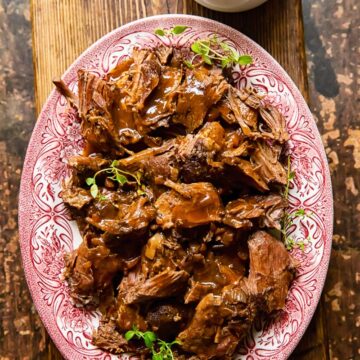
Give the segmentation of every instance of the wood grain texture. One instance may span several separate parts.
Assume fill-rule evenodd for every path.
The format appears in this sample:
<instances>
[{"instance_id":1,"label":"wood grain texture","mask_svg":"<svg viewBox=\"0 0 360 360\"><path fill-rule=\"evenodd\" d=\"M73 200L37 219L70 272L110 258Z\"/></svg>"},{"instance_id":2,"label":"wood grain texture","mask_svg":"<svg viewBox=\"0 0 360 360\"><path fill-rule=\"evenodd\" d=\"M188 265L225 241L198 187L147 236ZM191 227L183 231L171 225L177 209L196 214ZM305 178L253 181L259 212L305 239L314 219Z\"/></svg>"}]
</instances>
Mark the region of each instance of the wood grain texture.
<instances>
[{"instance_id":1,"label":"wood grain texture","mask_svg":"<svg viewBox=\"0 0 360 360\"><path fill-rule=\"evenodd\" d=\"M333 185L335 218L334 226L333 247L328 274L324 290L324 328L328 330L328 340L330 356L333 360L352 359L360 359L360 158L360 63L358 54L360 33L359 0L336 0L325 1L320 5L311 0L304 0L305 34L307 46L309 83L310 82L311 108L318 123L329 162Z\"/></svg>"},{"instance_id":2,"label":"wood grain texture","mask_svg":"<svg viewBox=\"0 0 360 360\"><path fill-rule=\"evenodd\" d=\"M90 45L99 38L115 28L142 17L160 14L173 13L187 13L211 18L233 27L247 35L266 49L285 69L297 85L307 101L308 97L301 2L300 0L272 0L258 8L245 13L226 14L212 11L204 8L191 0L122 0L118 1L110 0L32 0L31 9L33 29L33 55L35 78L35 89L36 109L38 114L52 87L51 79L62 74L71 63ZM329 359L323 327L323 313L321 304L305 336L292 356L293 359L320 360ZM48 338L46 344L46 351L39 355L38 359L61 359L61 356Z\"/></svg>"},{"instance_id":3,"label":"wood grain texture","mask_svg":"<svg viewBox=\"0 0 360 360\"><path fill-rule=\"evenodd\" d=\"M36 108L38 113L52 88L51 79L56 76L60 76L75 59L91 44L110 31L124 24L142 17L170 13L187 13L211 18L231 26L247 35L266 49L286 70L298 86L303 94L307 98L306 66L304 45L301 0L273 0L256 9L243 13L228 14L212 11L201 6L192 0L122 0L118 1L110 0L96 0L92 1L82 0L33 0L31 7L33 30L33 54L35 77Z\"/></svg>"},{"instance_id":4,"label":"wood grain texture","mask_svg":"<svg viewBox=\"0 0 360 360\"><path fill-rule=\"evenodd\" d=\"M0 360L26 359L37 359L40 352L45 351L45 344L46 334L41 322L35 310L23 273L18 238L17 210L19 185L23 159L34 123L35 117L33 92L31 32L29 5L22 0L0 0Z\"/></svg>"}]
</instances>

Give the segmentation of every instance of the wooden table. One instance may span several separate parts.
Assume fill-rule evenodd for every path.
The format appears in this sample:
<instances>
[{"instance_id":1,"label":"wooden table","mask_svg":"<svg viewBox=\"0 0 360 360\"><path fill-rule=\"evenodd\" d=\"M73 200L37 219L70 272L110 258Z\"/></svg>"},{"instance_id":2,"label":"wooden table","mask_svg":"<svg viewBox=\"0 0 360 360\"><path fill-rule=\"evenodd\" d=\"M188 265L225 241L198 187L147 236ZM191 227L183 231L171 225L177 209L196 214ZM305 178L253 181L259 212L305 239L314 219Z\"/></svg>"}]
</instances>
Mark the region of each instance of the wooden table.
<instances>
[{"instance_id":1,"label":"wooden table","mask_svg":"<svg viewBox=\"0 0 360 360\"><path fill-rule=\"evenodd\" d=\"M211 11L190 0L118 0L33 0L31 6L33 30L33 46L35 77L35 89L36 109L38 114L52 87L51 79L55 76L61 75L68 66L90 45L96 40L113 29L136 19L153 15L171 13L184 13L198 15L218 20L235 28L247 35L266 49L282 65L298 86L304 97L308 100L308 94L301 0L272 0L257 9L245 13L227 14ZM313 320L300 344L292 356L295 359L320 360L328 358L328 351L323 329L323 313L321 302ZM39 357L46 359L61 359L60 355L48 337L45 343L40 344L35 341L35 336L33 346L35 348L33 354L43 354Z\"/></svg>"}]
</instances>

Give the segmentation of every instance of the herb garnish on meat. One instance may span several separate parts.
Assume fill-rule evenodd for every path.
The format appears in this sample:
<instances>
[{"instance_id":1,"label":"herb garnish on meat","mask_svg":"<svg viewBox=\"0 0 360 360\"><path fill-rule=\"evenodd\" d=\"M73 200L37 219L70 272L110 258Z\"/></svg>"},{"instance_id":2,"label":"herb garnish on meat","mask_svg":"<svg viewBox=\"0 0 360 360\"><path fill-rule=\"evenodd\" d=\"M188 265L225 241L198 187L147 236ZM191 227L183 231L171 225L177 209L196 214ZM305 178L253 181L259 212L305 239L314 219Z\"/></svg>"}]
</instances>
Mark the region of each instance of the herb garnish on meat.
<instances>
[{"instance_id":1,"label":"herb garnish on meat","mask_svg":"<svg viewBox=\"0 0 360 360\"><path fill-rule=\"evenodd\" d=\"M146 347L151 350L152 356L152 360L173 360L174 358L173 353L171 347L174 345L178 345L181 343L177 340L173 341L169 343L163 340L159 339L155 333L151 331L142 332L135 326L133 326L132 330L130 330L125 333L125 340L129 341L134 338L141 339L144 341Z\"/></svg>"},{"instance_id":2,"label":"herb garnish on meat","mask_svg":"<svg viewBox=\"0 0 360 360\"><path fill-rule=\"evenodd\" d=\"M253 60L251 56L247 54L240 55L235 49L225 42L220 40L216 35L203 39L198 39L191 44L191 49L195 55L189 60L184 60L184 64L193 69L194 61L199 56L203 62L209 65L218 64L223 68L235 66L237 64L241 66L249 65L253 63ZM189 27L182 25L177 25L169 29L165 29L159 28L154 31L155 34L159 36L165 36L178 35L184 32Z\"/></svg>"},{"instance_id":3,"label":"herb garnish on meat","mask_svg":"<svg viewBox=\"0 0 360 360\"><path fill-rule=\"evenodd\" d=\"M154 31L156 35L162 36L177 35L178 35L184 32L188 27L183 25L177 25L168 30L166 29L159 28Z\"/></svg>"},{"instance_id":4,"label":"herb garnish on meat","mask_svg":"<svg viewBox=\"0 0 360 360\"><path fill-rule=\"evenodd\" d=\"M99 188L96 181L96 177L102 173L106 173L108 178L122 185L126 184L129 180L131 178L136 181L137 185L141 188L141 173L137 172L134 174L131 173L118 168L118 160L113 160L109 168L102 169L96 172L93 177L86 178L86 183L90 188L90 192L93 198L97 197L99 192Z\"/></svg>"},{"instance_id":5,"label":"herb garnish on meat","mask_svg":"<svg viewBox=\"0 0 360 360\"><path fill-rule=\"evenodd\" d=\"M300 208L291 213L285 211L283 216L281 228L282 238L285 245L288 250L291 250L297 247L304 251L306 243L309 239L295 241L295 240L287 235L288 228L291 226L296 218L303 218L312 216L304 209ZM286 200L288 199L290 186L291 181L295 178L296 172L291 170L291 159L288 155L287 166L287 182L285 186L283 195Z\"/></svg>"},{"instance_id":6,"label":"herb garnish on meat","mask_svg":"<svg viewBox=\"0 0 360 360\"><path fill-rule=\"evenodd\" d=\"M219 41L218 37L215 35L206 39L200 39L193 42L191 46L191 50L196 54L191 60L184 63L191 68L196 57L200 56L202 60L207 64L212 65L213 63L220 64L222 68L231 67L237 64L241 66L252 64L253 60L251 56L246 54L240 55L235 49L231 47L225 42Z\"/></svg>"}]
</instances>

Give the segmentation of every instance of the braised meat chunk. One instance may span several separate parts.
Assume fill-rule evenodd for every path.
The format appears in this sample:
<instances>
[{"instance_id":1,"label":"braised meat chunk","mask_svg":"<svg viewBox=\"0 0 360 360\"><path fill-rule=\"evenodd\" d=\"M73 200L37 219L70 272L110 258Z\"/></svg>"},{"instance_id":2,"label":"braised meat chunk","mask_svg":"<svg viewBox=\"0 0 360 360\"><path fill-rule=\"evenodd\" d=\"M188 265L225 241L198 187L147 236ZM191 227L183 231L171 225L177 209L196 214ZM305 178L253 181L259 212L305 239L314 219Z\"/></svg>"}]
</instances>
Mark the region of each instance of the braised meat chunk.
<instances>
[{"instance_id":1,"label":"braised meat chunk","mask_svg":"<svg viewBox=\"0 0 360 360\"><path fill-rule=\"evenodd\" d=\"M185 79L180 88L179 91L176 113L173 119L174 122L182 124L190 133L197 129L203 122L205 117L211 106L217 103L222 97L228 87L228 84L219 69L209 69L204 66L191 69L187 69Z\"/></svg>"},{"instance_id":2,"label":"braised meat chunk","mask_svg":"<svg viewBox=\"0 0 360 360\"><path fill-rule=\"evenodd\" d=\"M120 255L113 253L105 245L101 238L91 238L91 236L87 236L79 247L65 258L66 264L65 278L67 279L70 286L70 291L74 299L83 304L93 303L97 304L101 295L106 289L110 287L113 277L121 270L134 266L134 263L125 261Z\"/></svg>"},{"instance_id":3,"label":"braised meat chunk","mask_svg":"<svg viewBox=\"0 0 360 360\"><path fill-rule=\"evenodd\" d=\"M61 196L64 202L71 207L78 209L82 209L86 205L90 203L93 199L89 191L89 190L83 188L75 184L80 182L73 176L70 177L63 182L62 190L62 194Z\"/></svg>"},{"instance_id":4,"label":"braised meat chunk","mask_svg":"<svg viewBox=\"0 0 360 360\"><path fill-rule=\"evenodd\" d=\"M184 350L194 353L201 354L203 359L209 359L217 355L217 346L214 342L214 340L218 326L219 328L223 323L224 317L228 313L223 309L221 296L211 294L205 296L201 301L196 308L194 316L188 328L181 332L178 337L182 343L182 346Z\"/></svg>"},{"instance_id":5,"label":"braised meat chunk","mask_svg":"<svg viewBox=\"0 0 360 360\"><path fill-rule=\"evenodd\" d=\"M161 66L159 59L154 52L144 49L139 49L135 48L132 55L133 61L126 73L123 72L120 79L116 83L117 89L118 87L123 95L122 100L124 105L134 110L142 110L146 100L159 83L160 78Z\"/></svg>"},{"instance_id":6,"label":"braised meat chunk","mask_svg":"<svg viewBox=\"0 0 360 360\"><path fill-rule=\"evenodd\" d=\"M134 233L139 232L143 234L155 216L155 210L149 202L148 198L144 196L139 196L129 204L114 204L115 199L109 199L109 205L107 200L102 200L102 203L96 202L93 209L89 210L89 216L86 217L86 221L90 224L109 235L115 235L119 238L122 238L134 236Z\"/></svg>"},{"instance_id":7,"label":"braised meat chunk","mask_svg":"<svg viewBox=\"0 0 360 360\"><path fill-rule=\"evenodd\" d=\"M110 145L117 141L116 123L111 114L114 103L117 96L115 91L106 81L91 73L84 70L78 70L78 85L79 99L78 108L79 114L82 119L81 128L81 134L89 145L98 150L106 152L111 150Z\"/></svg>"},{"instance_id":8,"label":"braised meat chunk","mask_svg":"<svg viewBox=\"0 0 360 360\"><path fill-rule=\"evenodd\" d=\"M178 94L178 90L180 86L182 78L182 70L180 69L168 66L164 66L161 73L159 83L151 97L142 112L142 116L138 118L141 123L144 127L145 131L153 130L161 126L168 127L172 116L175 112L176 108L176 101Z\"/></svg>"},{"instance_id":9,"label":"braised meat chunk","mask_svg":"<svg viewBox=\"0 0 360 360\"><path fill-rule=\"evenodd\" d=\"M233 113L234 117L240 126L240 127L245 136L252 135L250 134L257 131L258 122L257 119L258 115L256 111L245 103L241 98L241 91L231 86L228 93L228 103Z\"/></svg>"},{"instance_id":10,"label":"braised meat chunk","mask_svg":"<svg viewBox=\"0 0 360 360\"><path fill-rule=\"evenodd\" d=\"M294 276L295 263L283 244L264 231L258 231L249 239L250 265L249 279L248 283L251 293L259 297L263 305L262 310L269 312L282 309L285 304L285 300L292 280Z\"/></svg>"},{"instance_id":11,"label":"braised meat chunk","mask_svg":"<svg viewBox=\"0 0 360 360\"><path fill-rule=\"evenodd\" d=\"M176 337L179 333L179 332L185 328L193 312L191 308L180 303L175 302L171 302L161 303L162 302L153 304L147 313L146 318L147 323L150 325L151 329L157 333L159 337L166 340L170 340Z\"/></svg>"},{"instance_id":12,"label":"braised meat chunk","mask_svg":"<svg viewBox=\"0 0 360 360\"><path fill-rule=\"evenodd\" d=\"M254 166L258 169L257 171L263 180L264 179L267 184L276 183L280 184L285 185L287 180L287 175L283 165L279 161L281 151L281 147L275 145L271 146L264 141L257 142L255 150L250 157Z\"/></svg>"},{"instance_id":13,"label":"braised meat chunk","mask_svg":"<svg viewBox=\"0 0 360 360\"><path fill-rule=\"evenodd\" d=\"M156 221L162 228L167 229L174 226L189 228L206 224L215 221L219 221L222 208L221 200L217 191L212 184L208 183L180 184L168 180L164 184L173 189L162 194L157 200L155 204L157 211L157 216Z\"/></svg>"},{"instance_id":14,"label":"braised meat chunk","mask_svg":"<svg viewBox=\"0 0 360 360\"><path fill-rule=\"evenodd\" d=\"M257 220L260 226L266 226L270 228L275 228L280 229L280 221L283 217L284 210L287 206L286 200L281 196L277 194L270 194L268 195L246 196L230 202L225 206L225 215L223 219L224 224L226 224L237 229L245 228L250 229L255 225L254 221Z\"/></svg>"},{"instance_id":15,"label":"braised meat chunk","mask_svg":"<svg viewBox=\"0 0 360 360\"><path fill-rule=\"evenodd\" d=\"M77 170L80 172L84 172L88 170L94 172L98 171L105 166L109 164L109 161L95 154L94 156L87 156L79 155L73 156L69 158L68 163L72 168Z\"/></svg>"},{"instance_id":16,"label":"braised meat chunk","mask_svg":"<svg viewBox=\"0 0 360 360\"><path fill-rule=\"evenodd\" d=\"M139 348L134 344L129 343L124 337L118 330L114 321L109 322L101 322L97 330L94 332L92 341L94 345L107 351L114 354L121 354L127 352L134 352L134 351L142 353L143 351L146 352L145 348Z\"/></svg>"},{"instance_id":17,"label":"braised meat chunk","mask_svg":"<svg viewBox=\"0 0 360 360\"><path fill-rule=\"evenodd\" d=\"M127 304L132 304L147 301L153 299L160 299L166 297L171 297L177 295L185 289L189 275L184 271L178 271L166 270L161 273L141 283L136 284L134 287L130 288L126 294L124 294L124 302Z\"/></svg>"},{"instance_id":18,"label":"braised meat chunk","mask_svg":"<svg viewBox=\"0 0 360 360\"><path fill-rule=\"evenodd\" d=\"M263 121L263 123L267 125L267 127L270 131L263 130L264 135L266 132L269 137L279 141L281 143L287 141L289 137L286 129L285 120L284 116L274 107L267 107L265 108L260 108L259 111L261 117Z\"/></svg>"},{"instance_id":19,"label":"braised meat chunk","mask_svg":"<svg viewBox=\"0 0 360 360\"><path fill-rule=\"evenodd\" d=\"M177 151L177 159L179 166L181 179L186 183L204 181L221 176L223 169L223 164L217 159L223 149L225 141L225 131L219 122L208 122L194 135L187 135L179 144Z\"/></svg>"},{"instance_id":20,"label":"braised meat chunk","mask_svg":"<svg viewBox=\"0 0 360 360\"><path fill-rule=\"evenodd\" d=\"M59 91L77 112L84 143L83 153L68 157L69 176L63 180L61 197L72 217L77 223L82 239L81 244L65 255L64 277L76 306L100 310L102 317L92 339L94 345L112 354L130 353L143 360L154 359L197 360L220 359L230 360L237 356L236 350L258 318L284 308L287 295L296 271L296 263L281 241L269 234L284 233L291 169L286 159L288 135L284 116L254 89L234 87L229 60L240 62L241 56L227 43L215 37L191 46L165 46L133 48L131 54L120 58L114 68L102 76L83 69L78 70L78 85L70 88L61 80L54 81ZM163 30L167 34L186 31L186 25Z\"/></svg>"},{"instance_id":21,"label":"braised meat chunk","mask_svg":"<svg viewBox=\"0 0 360 360\"><path fill-rule=\"evenodd\" d=\"M246 334L249 329L256 314L256 308L254 303L251 299L245 282L241 282L236 284L225 287L220 295L215 295L211 293L202 298L202 299L195 309L195 313L189 325L184 331L179 334L179 338L182 343L182 348L190 352L197 354L200 359L225 358L230 359L234 352L239 342Z\"/></svg>"}]
</instances>

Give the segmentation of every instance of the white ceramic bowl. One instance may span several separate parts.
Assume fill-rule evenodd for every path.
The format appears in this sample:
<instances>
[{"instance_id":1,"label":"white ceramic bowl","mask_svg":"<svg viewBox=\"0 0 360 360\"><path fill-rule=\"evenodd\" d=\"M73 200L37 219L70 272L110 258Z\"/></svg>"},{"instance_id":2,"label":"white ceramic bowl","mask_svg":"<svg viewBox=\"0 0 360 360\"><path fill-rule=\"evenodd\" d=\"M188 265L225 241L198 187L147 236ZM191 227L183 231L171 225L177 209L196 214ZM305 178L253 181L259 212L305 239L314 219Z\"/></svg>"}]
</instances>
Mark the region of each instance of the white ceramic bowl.
<instances>
[{"instance_id":1,"label":"white ceramic bowl","mask_svg":"<svg viewBox=\"0 0 360 360\"><path fill-rule=\"evenodd\" d=\"M204 6L210 9L223 12L240 12L249 10L254 8L262 4L268 0L194 0Z\"/></svg>"}]
</instances>

